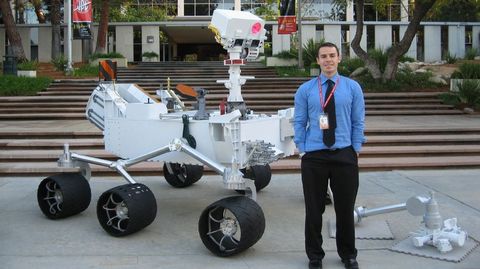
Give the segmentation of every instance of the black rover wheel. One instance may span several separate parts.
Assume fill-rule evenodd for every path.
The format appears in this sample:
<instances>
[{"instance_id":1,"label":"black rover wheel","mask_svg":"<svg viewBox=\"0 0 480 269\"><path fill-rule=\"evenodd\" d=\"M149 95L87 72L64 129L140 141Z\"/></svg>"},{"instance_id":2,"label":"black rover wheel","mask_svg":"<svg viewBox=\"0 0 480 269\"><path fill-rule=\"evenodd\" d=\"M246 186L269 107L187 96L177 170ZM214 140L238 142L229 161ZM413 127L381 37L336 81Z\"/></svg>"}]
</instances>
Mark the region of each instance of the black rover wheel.
<instances>
[{"instance_id":1,"label":"black rover wheel","mask_svg":"<svg viewBox=\"0 0 480 269\"><path fill-rule=\"evenodd\" d=\"M266 187L270 183L272 174L271 173L271 169L268 163L265 165L258 165L252 166L248 169L241 169L241 171L244 175L244 177L253 180L257 192L261 190ZM244 190L237 190L238 193L244 194Z\"/></svg>"},{"instance_id":2,"label":"black rover wheel","mask_svg":"<svg viewBox=\"0 0 480 269\"><path fill-rule=\"evenodd\" d=\"M88 182L83 176L78 173L63 173L48 177L41 181L37 190L37 198L40 209L49 219L60 219L75 215L85 210L89 206L91 199L91 190Z\"/></svg>"},{"instance_id":3,"label":"black rover wheel","mask_svg":"<svg viewBox=\"0 0 480 269\"><path fill-rule=\"evenodd\" d=\"M256 243L263 235L265 228L265 220L263 212L259 205L251 199L244 196L232 196L220 200L208 206L202 213L199 220L199 233L202 241L207 248L216 255L224 257L233 255L241 252L247 249Z\"/></svg>"},{"instance_id":4,"label":"black rover wheel","mask_svg":"<svg viewBox=\"0 0 480 269\"><path fill-rule=\"evenodd\" d=\"M189 186L197 182L202 177L204 168L202 165L190 165L174 163L169 163L165 162L163 168L164 176L167 182L172 186L177 188L181 188Z\"/></svg>"},{"instance_id":5,"label":"black rover wheel","mask_svg":"<svg viewBox=\"0 0 480 269\"><path fill-rule=\"evenodd\" d=\"M97 204L97 217L103 229L108 233L113 236L119 237L128 235L137 232L152 223L156 216L157 208L155 197L149 188L144 185L139 183L127 184L115 187L103 193L100 197Z\"/></svg>"}]
</instances>

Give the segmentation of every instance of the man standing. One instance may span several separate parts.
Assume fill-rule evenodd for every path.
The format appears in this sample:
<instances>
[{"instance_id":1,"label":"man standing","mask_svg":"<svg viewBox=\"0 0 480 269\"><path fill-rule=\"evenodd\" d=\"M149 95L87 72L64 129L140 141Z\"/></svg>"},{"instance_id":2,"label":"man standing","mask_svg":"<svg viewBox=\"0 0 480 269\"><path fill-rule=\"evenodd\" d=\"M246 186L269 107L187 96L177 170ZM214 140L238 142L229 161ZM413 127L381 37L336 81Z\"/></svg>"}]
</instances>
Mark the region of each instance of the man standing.
<instances>
[{"instance_id":1,"label":"man standing","mask_svg":"<svg viewBox=\"0 0 480 269\"><path fill-rule=\"evenodd\" d=\"M356 258L355 235L353 213L359 183L358 156L364 141L364 128L365 110L364 99L361 87L357 82L337 73L338 65L341 59L338 48L334 43L323 43L318 50L317 62L321 69L321 74L301 85L295 95L294 140L301 156L301 171L306 211L305 228L305 242L306 252L309 259L309 269L322 268L322 260L325 255L322 245L322 216L325 210L325 203L329 179L333 196L336 219L336 236L337 252L346 268L359 268Z\"/></svg>"}]
</instances>

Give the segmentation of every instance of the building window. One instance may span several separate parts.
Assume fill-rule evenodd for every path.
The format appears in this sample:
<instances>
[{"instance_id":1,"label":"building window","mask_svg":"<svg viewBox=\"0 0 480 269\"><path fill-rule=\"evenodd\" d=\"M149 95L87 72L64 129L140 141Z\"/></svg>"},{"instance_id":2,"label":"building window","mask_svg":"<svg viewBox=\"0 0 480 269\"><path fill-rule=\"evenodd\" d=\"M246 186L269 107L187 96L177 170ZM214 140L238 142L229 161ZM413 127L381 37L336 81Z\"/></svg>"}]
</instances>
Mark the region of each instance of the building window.
<instances>
[{"instance_id":1,"label":"building window","mask_svg":"<svg viewBox=\"0 0 480 269\"><path fill-rule=\"evenodd\" d=\"M225 9L234 10L234 0L184 0L184 16L211 16L214 10L218 8L221 9Z\"/></svg>"}]
</instances>

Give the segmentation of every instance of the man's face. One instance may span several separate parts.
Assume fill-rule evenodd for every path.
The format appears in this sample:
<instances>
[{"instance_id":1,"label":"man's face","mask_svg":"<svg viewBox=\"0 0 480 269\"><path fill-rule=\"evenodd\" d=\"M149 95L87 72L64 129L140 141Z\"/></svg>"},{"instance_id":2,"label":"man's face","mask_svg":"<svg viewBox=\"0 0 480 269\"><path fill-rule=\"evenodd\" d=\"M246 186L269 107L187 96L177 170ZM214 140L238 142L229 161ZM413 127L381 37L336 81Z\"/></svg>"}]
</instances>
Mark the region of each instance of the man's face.
<instances>
[{"instance_id":1,"label":"man's face","mask_svg":"<svg viewBox=\"0 0 480 269\"><path fill-rule=\"evenodd\" d=\"M327 76L333 76L337 71L338 65L340 61L340 58L335 47L321 47L318 54L317 61L321 69L322 73L323 73Z\"/></svg>"}]
</instances>

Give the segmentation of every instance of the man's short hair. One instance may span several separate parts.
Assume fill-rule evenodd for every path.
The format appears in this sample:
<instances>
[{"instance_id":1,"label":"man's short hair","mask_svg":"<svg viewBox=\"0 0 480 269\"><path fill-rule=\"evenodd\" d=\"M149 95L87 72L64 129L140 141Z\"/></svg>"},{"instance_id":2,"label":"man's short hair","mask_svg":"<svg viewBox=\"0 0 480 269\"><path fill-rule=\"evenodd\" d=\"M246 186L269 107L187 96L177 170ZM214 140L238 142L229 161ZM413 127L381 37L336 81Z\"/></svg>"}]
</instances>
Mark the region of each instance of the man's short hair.
<instances>
[{"instance_id":1,"label":"man's short hair","mask_svg":"<svg viewBox=\"0 0 480 269\"><path fill-rule=\"evenodd\" d=\"M320 48L325 47L334 47L336 49L338 57L340 55L339 52L339 50L337 46L333 43L329 42L324 42L326 43L322 43L318 48L317 53L317 57L319 57L319 54Z\"/></svg>"}]
</instances>

